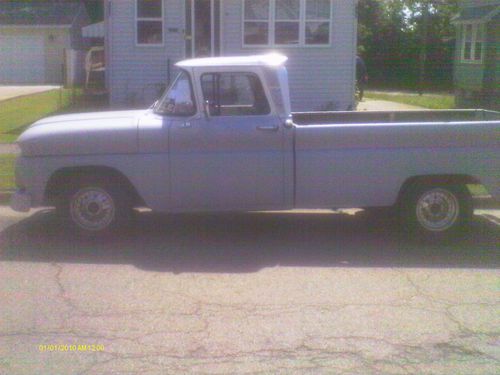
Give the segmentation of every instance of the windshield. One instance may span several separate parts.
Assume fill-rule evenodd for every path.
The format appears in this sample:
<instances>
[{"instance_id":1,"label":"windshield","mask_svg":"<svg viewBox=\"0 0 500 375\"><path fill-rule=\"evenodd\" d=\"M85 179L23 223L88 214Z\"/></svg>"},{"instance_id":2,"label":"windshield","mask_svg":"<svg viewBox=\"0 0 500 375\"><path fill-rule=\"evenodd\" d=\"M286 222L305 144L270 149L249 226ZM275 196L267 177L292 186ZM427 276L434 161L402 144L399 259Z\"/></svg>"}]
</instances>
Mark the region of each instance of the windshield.
<instances>
[{"instance_id":1,"label":"windshield","mask_svg":"<svg viewBox=\"0 0 500 375\"><path fill-rule=\"evenodd\" d=\"M166 115L179 116L192 116L196 111L195 101L194 100L192 87L189 74L185 71L181 71L171 86L159 100L154 108L154 112Z\"/></svg>"}]
</instances>

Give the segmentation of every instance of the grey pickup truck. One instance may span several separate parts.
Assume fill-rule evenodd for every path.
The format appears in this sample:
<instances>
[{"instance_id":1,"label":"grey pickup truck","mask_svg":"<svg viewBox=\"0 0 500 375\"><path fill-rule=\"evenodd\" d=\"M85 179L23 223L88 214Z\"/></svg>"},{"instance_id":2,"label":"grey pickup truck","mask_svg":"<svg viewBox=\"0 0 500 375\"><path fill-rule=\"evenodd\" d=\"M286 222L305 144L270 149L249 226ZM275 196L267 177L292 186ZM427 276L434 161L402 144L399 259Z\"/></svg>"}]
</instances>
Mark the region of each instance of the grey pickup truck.
<instances>
[{"instance_id":1,"label":"grey pickup truck","mask_svg":"<svg viewBox=\"0 0 500 375\"><path fill-rule=\"evenodd\" d=\"M500 196L500 113L481 110L455 110L415 112L291 112L285 56L273 55L192 59L177 63L178 76L162 97L148 110L92 113L57 116L40 120L27 129L18 140L21 151L16 168L17 191L10 204L14 210L25 211L38 206L54 206L78 232L95 234L107 232L124 223L134 207L146 207L161 212L286 210L293 209L394 207L408 231L435 240L461 232L472 215L472 201L467 184L482 184L497 200Z\"/></svg>"}]
</instances>

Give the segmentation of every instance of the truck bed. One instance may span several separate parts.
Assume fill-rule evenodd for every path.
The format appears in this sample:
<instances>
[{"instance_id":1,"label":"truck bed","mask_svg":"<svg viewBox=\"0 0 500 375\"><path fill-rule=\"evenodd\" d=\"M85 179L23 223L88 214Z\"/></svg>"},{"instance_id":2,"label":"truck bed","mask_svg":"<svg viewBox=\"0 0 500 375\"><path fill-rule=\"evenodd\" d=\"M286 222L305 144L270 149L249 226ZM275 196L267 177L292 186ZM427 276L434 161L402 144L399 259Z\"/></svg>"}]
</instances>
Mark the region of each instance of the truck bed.
<instances>
[{"instance_id":1,"label":"truck bed","mask_svg":"<svg viewBox=\"0 0 500 375\"><path fill-rule=\"evenodd\" d=\"M292 113L293 122L298 125L348 124L394 123L406 123L455 122L484 121L500 121L500 112L484 110L473 110L440 110L418 111L371 111L355 112L349 111L341 112L298 112Z\"/></svg>"},{"instance_id":2,"label":"truck bed","mask_svg":"<svg viewBox=\"0 0 500 375\"><path fill-rule=\"evenodd\" d=\"M402 184L408 179L415 176L449 175L462 175L471 176L482 182L493 196L500 199L500 187L497 182L500 177L500 112L479 110L367 112L314 112L293 114L295 155L296 203L298 207L305 208L323 207L329 201L330 207L383 206L394 204Z\"/></svg>"}]
</instances>

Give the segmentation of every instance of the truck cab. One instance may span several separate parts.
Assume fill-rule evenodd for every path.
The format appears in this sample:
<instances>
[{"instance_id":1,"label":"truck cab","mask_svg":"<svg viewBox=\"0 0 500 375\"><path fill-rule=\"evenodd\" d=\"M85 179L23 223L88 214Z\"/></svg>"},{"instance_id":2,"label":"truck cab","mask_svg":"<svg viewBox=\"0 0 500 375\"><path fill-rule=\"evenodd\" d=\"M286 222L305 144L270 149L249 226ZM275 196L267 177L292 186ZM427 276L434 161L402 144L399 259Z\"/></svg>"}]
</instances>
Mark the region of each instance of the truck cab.
<instances>
[{"instance_id":1,"label":"truck cab","mask_svg":"<svg viewBox=\"0 0 500 375\"><path fill-rule=\"evenodd\" d=\"M176 211L203 210L235 210L283 209L293 207L291 192L282 187L293 185L291 163L284 169L286 159L291 160L292 146L292 129L285 124L290 115L287 73L284 63L287 58L278 54L265 56L220 58L206 58L190 60L177 64L180 72L175 81L154 107L152 117L141 119L140 128L148 128L147 139L140 137L141 149L150 152L158 138L149 132L156 121L159 134L168 126L168 139L155 145L164 151L168 149L170 170L170 195L176 197L168 209Z\"/></svg>"}]
</instances>

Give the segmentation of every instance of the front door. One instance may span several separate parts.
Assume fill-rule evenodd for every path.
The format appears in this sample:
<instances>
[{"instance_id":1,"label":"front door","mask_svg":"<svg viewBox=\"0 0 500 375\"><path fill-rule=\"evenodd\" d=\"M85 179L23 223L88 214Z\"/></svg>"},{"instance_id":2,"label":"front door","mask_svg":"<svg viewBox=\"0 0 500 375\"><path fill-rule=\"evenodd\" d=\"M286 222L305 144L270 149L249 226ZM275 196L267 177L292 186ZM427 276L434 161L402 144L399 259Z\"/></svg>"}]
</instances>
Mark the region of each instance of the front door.
<instances>
[{"instance_id":1,"label":"front door","mask_svg":"<svg viewBox=\"0 0 500 375\"><path fill-rule=\"evenodd\" d=\"M277 117L271 113L269 103L258 75L254 72L239 72L232 72L196 74L197 83L192 86L202 86L200 96L209 102L209 117L201 114L188 118L178 118L171 122L169 136L171 209L175 211L198 210L243 210L278 209L284 207L284 130Z\"/></svg>"},{"instance_id":2,"label":"front door","mask_svg":"<svg viewBox=\"0 0 500 375\"><path fill-rule=\"evenodd\" d=\"M186 4L186 57L203 57L216 56L220 55L220 26L221 8L220 0L188 0Z\"/></svg>"}]
</instances>

